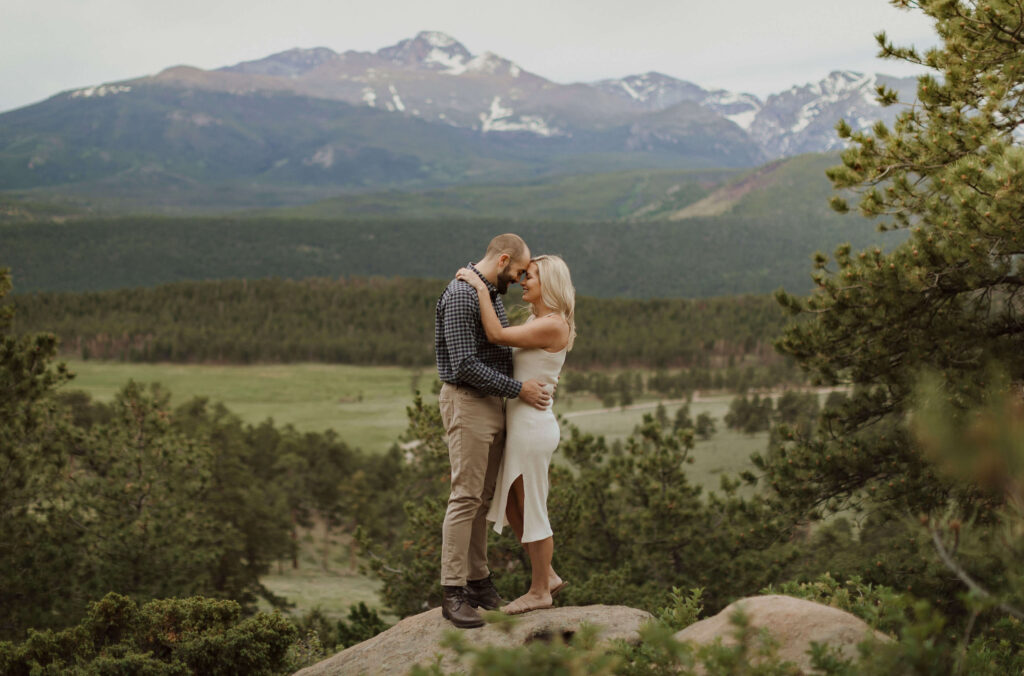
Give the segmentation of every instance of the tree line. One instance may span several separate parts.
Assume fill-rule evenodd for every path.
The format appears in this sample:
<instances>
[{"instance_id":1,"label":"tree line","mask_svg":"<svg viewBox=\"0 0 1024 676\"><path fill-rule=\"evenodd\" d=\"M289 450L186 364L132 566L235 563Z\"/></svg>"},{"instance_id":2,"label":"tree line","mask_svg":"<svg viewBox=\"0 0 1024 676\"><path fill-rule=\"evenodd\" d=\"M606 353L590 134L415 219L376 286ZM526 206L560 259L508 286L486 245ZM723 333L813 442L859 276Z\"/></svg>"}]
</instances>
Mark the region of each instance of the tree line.
<instances>
[{"instance_id":1,"label":"tree line","mask_svg":"<svg viewBox=\"0 0 1024 676\"><path fill-rule=\"evenodd\" d=\"M477 260L490 238L503 232L518 232L530 245L532 252L561 254L570 266L577 289L591 297L710 297L750 293L769 294L780 286L808 291L812 285L805 263L817 249L829 250L845 240L863 246L878 240L872 223L839 226L840 218L824 208L828 196L818 191L806 201L799 199L804 182L799 180L772 196L782 207L674 221L628 222L531 221L479 218L304 219L267 215L184 217L145 215L83 219L67 224L36 223L0 225L0 249L20 291L87 291L155 285L183 280L281 277L396 276L444 279L471 260ZM820 174L807 173L808 179L820 185Z\"/></svg>"},{"instance_id":2,"label":"tree line","mask_svg":"<svg viewBox=\"0 0 1024 676\"><path fill-rule=\"evenodd\" d=\"M62 352L85 358L145 361L249 363L315 361L337 363L426 366L433 364L434 307L446 281L393 278L342 278L293 281L278 279L183 282L159 286L96 292L44 292L14 295L17 331L51 331L60 338ZM787 321L775 302L768 296L739 296L696 300L676 299L639 300L580 298L576 309L579 339L570 359L573 367L620 366L713 368L741 363L777 364L782 361L770 343ZM507 304L520 321L525 318L521 305L511 293Z\"/></svg>"}]
</instances>

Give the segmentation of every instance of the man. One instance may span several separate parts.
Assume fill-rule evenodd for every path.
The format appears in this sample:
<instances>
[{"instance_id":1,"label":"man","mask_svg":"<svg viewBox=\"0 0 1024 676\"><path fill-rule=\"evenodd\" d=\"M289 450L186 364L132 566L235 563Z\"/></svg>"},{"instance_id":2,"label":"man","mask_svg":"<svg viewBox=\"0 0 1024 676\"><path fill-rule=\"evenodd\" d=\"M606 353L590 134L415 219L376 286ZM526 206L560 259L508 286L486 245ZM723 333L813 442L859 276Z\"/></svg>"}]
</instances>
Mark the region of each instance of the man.
<instances>
[{"instance_id":1,"label":"man","mask_svg":"<svg viewBox=\"0 0 1024 676\"><path fill-rule=\"evenodd\" d=\"M505 441L505 399L517 397L543 411L552 399L537 380L521 382L514 380L511 348L488 343L482 323L477 292L466 282L454 279L441 295L436 308L435 329L435 352L439 376L443 383L439 397L440 410L447 435L451 468L451 492L443 526L441 575L443 591L442 614L459 629L484 625L477 607L493 610L502 604L488 570L486 514L492 498ZM482 260L469 266L485 281L500 321L505 326L509 325L500 296L525 273L530 261L530 251L518 235L504 234L492 239Z\"/></svg>"}]
</instances>

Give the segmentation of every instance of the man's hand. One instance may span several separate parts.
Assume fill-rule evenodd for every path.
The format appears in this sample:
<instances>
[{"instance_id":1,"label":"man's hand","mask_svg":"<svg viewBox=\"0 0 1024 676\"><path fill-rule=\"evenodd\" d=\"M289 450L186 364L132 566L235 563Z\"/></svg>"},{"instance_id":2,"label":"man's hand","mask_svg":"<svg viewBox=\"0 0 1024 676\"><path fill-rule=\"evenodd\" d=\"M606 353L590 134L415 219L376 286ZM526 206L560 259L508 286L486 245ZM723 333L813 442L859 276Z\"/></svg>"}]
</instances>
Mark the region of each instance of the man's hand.
<instances>
[{"instance_id":1,"label":"man's hand","mask_svg":"<svg viewBox=\"0 0 1024 676\"><path fill-rule=\"evenodd\" d=\"M552 396L550 391L551 387L533 379L523 382L519 395L519 398L528 404L540 410L547 410L552 401Z\"/></svg>"}]
</instances>

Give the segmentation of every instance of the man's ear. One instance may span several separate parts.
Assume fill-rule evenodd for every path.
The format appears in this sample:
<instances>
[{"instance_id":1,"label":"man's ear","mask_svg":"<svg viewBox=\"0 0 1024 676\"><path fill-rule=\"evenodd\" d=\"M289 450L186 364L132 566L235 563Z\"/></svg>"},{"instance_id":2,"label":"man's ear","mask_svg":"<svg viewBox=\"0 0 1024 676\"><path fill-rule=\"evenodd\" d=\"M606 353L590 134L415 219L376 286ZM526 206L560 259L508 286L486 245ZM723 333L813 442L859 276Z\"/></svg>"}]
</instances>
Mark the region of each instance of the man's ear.
<instances>
[{"instance_id":1,"label":"man's ear","mask_svg":"<svg viewBox=\"0 0 1024 676\"><path fill-rule=\"evenodd\" d=\"M506 253L499 255L498 261L498 265L499 269L505 269L508 265L511 259L510 255Z\"/></svg>"}]
</instances>

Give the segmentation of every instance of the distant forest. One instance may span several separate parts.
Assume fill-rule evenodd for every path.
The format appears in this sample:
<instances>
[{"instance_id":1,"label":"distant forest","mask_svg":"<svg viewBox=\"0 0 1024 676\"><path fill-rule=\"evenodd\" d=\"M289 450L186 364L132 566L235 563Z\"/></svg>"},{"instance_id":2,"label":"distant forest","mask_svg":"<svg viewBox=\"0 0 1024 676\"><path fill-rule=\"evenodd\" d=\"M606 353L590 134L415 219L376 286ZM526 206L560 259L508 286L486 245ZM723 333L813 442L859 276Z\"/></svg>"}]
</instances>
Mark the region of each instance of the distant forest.
<instances>
[{"instance_id":1,"label":"distant forest","mask_svg":"<svg viewBox=\"0 0 1024 676\"><path fill-rule=\"evenodd\" d=\"M249 363L313 361L361 364L423 366L433 364L434 304L447 281L433 280L368 278L318 279L295 281L278 279L181 282L154 287L94 292L42 292L13 295L8 300L16 305L16 331L23 333L49 331L59 336L63 352L80 357L136 361ZM769 296L738 296L695 300L679 299L642 300L578 298L577 312L579 338L568 362L574 368L601 366L719 368L750 362L769 364L781 361L771 343L788 321L780 306ZM525 309L512 292L506 301L513 315L525 315Z\"/></svg>"},{"instance_id":2,"label":"distant forest","mask_svg":"<svg viewBox=\"0 0 1024 676\"><path fill-rule=\"evenodd\" d=\"M469 260L478 260L491 236L510 231L522 235L535 253L560 253L570 265L577 290L587 296L647 298L709 297L749 293L768 294L782 286L799 294L811 290L811 255L818 250L831 253L840 242L850 241L856 249L882 240L868 220L821 213L767 208L674 222L547 222L504 220L329 220L241 217L180 218L141 216L58 224L0 225L0 265L11 267L15 291L89 291L154 285L187 280L282 277L293 279L368 275L445 278Z\"/></svg>"}]
</instances>

